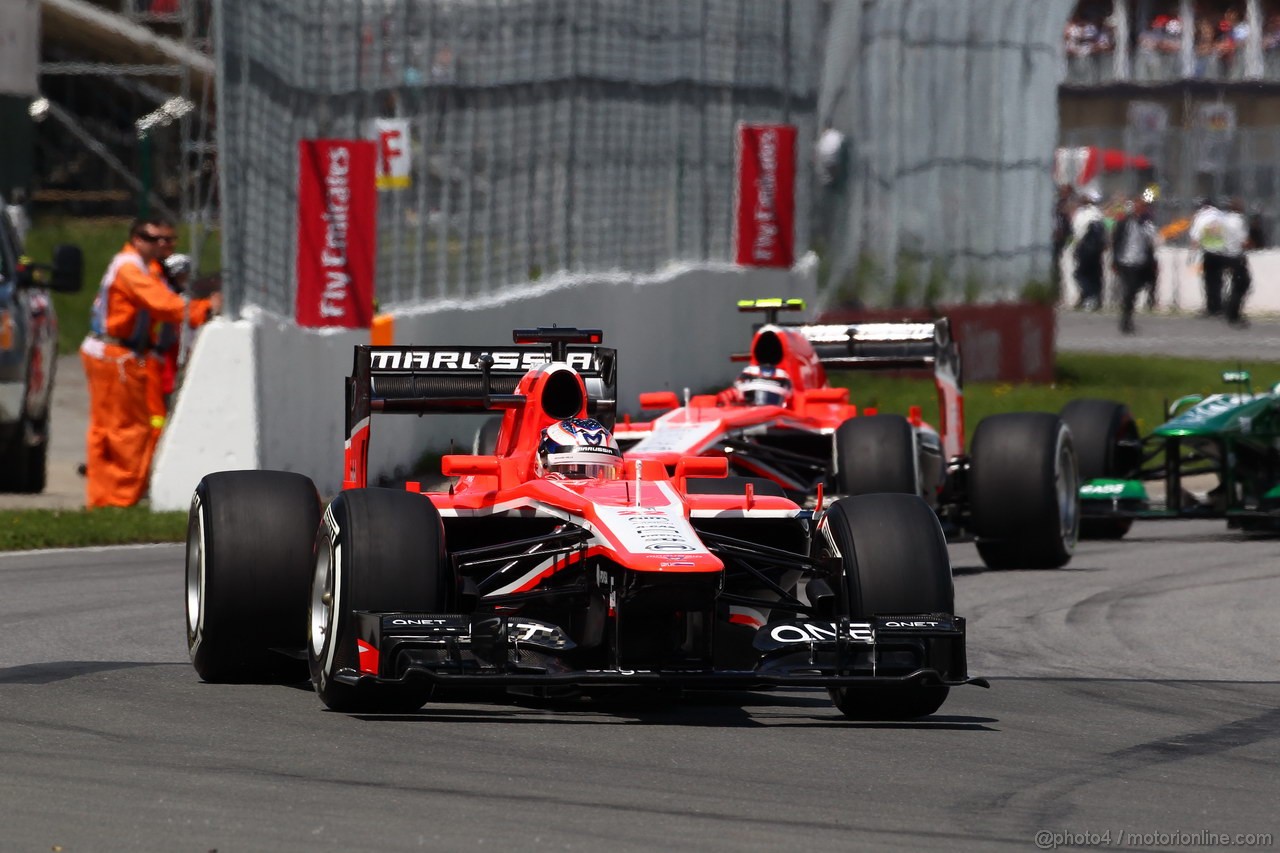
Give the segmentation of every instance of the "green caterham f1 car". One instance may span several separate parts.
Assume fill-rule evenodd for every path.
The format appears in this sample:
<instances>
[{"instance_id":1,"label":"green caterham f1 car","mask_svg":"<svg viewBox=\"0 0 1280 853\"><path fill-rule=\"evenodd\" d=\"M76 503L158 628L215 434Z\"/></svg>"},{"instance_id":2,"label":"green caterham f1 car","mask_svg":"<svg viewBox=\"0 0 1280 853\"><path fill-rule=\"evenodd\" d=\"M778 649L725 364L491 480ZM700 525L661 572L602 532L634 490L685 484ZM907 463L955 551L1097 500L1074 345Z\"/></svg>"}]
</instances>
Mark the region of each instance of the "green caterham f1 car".
<instances>
[{"instance_id":1,"label":"green caterham f1 car","mask_svg":"<svg viewBox=\"0 0 1280 853\"><path fill-rule=\"evenodd\" d=\"M1167 407L1169 420L1142 438L1127 405L1109 400L1083 399L1070 402L1060 414L1073 433L1079 462L1082 538L1121 538L1135 519L1226 518L1229 527L1255 531L1280 531L1280 382L1265 392L1253 392L1248 371L1224 372L1223 381L1234 390L1205 397L1195 394L1182 397Z\"/></svg>"}]
</instances>

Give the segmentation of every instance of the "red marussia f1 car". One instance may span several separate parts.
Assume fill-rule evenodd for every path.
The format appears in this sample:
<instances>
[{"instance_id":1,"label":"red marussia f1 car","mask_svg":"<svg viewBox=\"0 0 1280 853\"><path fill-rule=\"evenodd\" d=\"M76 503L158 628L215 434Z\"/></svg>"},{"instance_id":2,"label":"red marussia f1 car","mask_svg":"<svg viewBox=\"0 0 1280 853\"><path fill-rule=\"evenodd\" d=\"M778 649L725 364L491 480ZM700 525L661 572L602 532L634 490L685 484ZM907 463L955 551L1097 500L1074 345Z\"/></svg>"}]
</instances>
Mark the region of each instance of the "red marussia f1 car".
<instances>
[{"instance_id":1,"label":"red marussia f1 car","mask_svg":"<svg viewBox=\"0 0 1280 853\"><path fill-rule=\"evenodd\" d=\"M342 711L402 711L420 708L438 685L495 686L541 695L629 686L744 689L786 686L827 687L838 709L856 719L910 719L937 711L951 686L982 681L967 677L964 620L954 615L952 576L943 533L929 505L914 495L853 497L808 510L746 478L728 478L726 460L689 456L667 466L623 458L606 426L615 405L615 351L600 346L599 331L517 330L514 347L358 346L348 384L344 489L323 508L310 478L278 470L211 473L197 487L190 511L186 578L189 651L199 676L214 682L297 678L304 659L323 704ZM366 486L372 413L503 412L494 455L446 455L441 468L452 484L440 493Z\"/></svg>"},{"instance_id":2,"label":"red marussia f1 car","mask_svg":"<svg viewBox=\"0 0 1280 853\"><path fill-rule=\"evenodd\" d=\"M739 302L739 310L767 312L768 322L755 331L750 353L735 358L750 362L733 387L718 394L687 397L683 405L671 391L641 394L641 409L667 411L651 422L624 422L615 433L628 458L651 461L672 470L679 459L694 455L726 457L734 472L767 479L797 501L808 502L823 493L850 496L899 491L919 495L936 510L948 537L973 538L984 561L991 567L1053 568L1066 564L1072 556L1079 528L1078 471L1071 433L1058 414L1034 412L999 414L981 420L966 454L959 352L946 321L783 326L776 321L779 310L804 310L802 300L763 299ZM828 386L826 370L922 370L934 371L940 417L936 428L923 420L919 407L912 406L909 415L882 414L850 404L848 389Z\"/></svg>"}]
</instances>

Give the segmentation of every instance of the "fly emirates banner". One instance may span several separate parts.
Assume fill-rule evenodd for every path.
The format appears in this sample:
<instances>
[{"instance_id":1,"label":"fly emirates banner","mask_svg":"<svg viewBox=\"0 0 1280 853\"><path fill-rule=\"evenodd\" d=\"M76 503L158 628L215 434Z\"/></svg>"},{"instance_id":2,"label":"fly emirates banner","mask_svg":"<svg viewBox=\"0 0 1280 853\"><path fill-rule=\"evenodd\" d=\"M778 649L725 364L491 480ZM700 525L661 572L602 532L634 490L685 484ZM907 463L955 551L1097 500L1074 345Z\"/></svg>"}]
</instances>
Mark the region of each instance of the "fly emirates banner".
<instances>
[{"instance_id":1,"label":"fly emirates banner","mask_svg":"<svg viewBox=\"0 0 1280 853\"><path fill-rule=\"evenodd\" d=\"M369 328L373 315L377 201L376 186L376 147L371 140L300 140L299 146L298 214L296 319L300 326Z\"/></svg>"}]
</instances>

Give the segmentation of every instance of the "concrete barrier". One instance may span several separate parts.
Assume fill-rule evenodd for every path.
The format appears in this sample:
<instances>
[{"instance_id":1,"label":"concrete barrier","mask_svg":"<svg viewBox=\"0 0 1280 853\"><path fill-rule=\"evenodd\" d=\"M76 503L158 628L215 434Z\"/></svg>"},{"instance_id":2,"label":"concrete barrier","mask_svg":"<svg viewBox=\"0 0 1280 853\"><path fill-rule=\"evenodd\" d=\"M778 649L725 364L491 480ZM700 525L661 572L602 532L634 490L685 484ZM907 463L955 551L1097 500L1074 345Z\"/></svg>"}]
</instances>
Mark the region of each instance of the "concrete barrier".
<instances>
[{"instance_id":1,"label":"concrete barrier","mask_svg":"<svg viewBox=\"0 0 1280 853\"><path fill-rule=\"evenodd\" d=\"M695 391L724 387L736 372L728 357L747 348L755 315L737 313L733 304L740 298L785 296L815 299L816 263L810 255L792 270L675 267L647 277L622 273L583 277L556 277L486 298L445 302L395 314L395 343L509 345L513 328L555 324L604 329L606 344L619 350L619 411L635 412L640 391L690 388ZM289 470L309 474L326 495L340 489L345 406L343 378L351 372L353 345L369 342L369 330L301 330L291 320L260 312L247 312L243 320L211 322L199 335L170 422L156 455L150 498L155 509L184 509L199 478L212 471L257 468ZM402 472L425 451L469 448L477 422L474 416L375 416L370 454L371 478Z\"/></svg>"}]
</instances>

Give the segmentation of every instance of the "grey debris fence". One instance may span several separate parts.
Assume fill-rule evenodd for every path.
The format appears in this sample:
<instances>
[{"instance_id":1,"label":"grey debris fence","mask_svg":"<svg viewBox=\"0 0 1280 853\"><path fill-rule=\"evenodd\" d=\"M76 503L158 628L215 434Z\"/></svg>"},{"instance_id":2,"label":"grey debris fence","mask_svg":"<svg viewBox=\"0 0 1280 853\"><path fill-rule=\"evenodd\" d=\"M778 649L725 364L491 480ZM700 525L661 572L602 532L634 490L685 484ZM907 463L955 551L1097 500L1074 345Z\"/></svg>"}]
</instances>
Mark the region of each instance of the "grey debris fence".
<instances>
[{"instance_id":1,"label":"grey debris fence","mask_svg":"<svg viewBox=\"0 0 1280 853\"><path fill-rule=\"evenodd\" d=\"M410 186L379 192L377 296L384 307L490 294L558 272L653 271L671 262L723 262L731 259L734 128L738 121L789 122L800 126L798 157L806 157L814 135L824 4L805 0L373 0L227 0L215 5L224 276L230 310L252 305L290 315L294 300L297 141L306 138L367 138L370 119L407 118L412 128ZM808 181L799 183L797 244L807 245Z\"/></svg>"}]
</instances>

